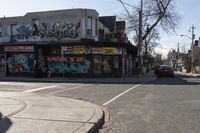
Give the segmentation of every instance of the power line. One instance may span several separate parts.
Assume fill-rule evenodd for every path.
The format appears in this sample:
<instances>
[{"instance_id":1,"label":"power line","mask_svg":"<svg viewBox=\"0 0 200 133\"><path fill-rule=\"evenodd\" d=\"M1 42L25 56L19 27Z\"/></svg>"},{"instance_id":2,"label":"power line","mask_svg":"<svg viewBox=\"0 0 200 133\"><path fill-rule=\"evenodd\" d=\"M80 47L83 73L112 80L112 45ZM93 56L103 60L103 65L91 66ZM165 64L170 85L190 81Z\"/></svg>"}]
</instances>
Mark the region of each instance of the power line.
<instances>
[{"instance_id":1,"label":"power line","mask_svg":"<svg viewBox=\"0 0 200 133\"><path fill-rule=\"evenodd\" d=\"M127 3L121 0L115 0L118 1L124 4L125 5L132 7L138 10L139 10L141 9L137 7Z\"/></svg>"}]
</instances>

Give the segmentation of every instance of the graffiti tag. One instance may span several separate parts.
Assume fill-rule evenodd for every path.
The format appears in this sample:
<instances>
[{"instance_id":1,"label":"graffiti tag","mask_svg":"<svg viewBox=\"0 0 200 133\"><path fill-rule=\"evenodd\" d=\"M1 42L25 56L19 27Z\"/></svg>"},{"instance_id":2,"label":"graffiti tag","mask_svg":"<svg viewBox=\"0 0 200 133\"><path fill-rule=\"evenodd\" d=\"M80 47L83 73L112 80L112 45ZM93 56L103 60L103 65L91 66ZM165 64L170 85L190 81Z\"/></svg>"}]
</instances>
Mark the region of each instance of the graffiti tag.
<instances>
[{"instance_id":1,"label":"graffiti tag","mask_svg":"<svg viewBox=\"0 0 200 133\"><path fill-rule=\"evenodd\" d=\"M31 36L32 30L31 26L25 25L22 25L18 26L16 30L17 32L16 38L17 37L19 39L27 39Z\"/></svg>"},{"instance_id":2,"label":"graffiti tag","mask_svg":"<svg viewBox=\"0 0 200 133\"><path fill-rule=\"evenodd\" d=\"M61 73L65 72L74 73L89 73L90 66L91 62L85 58L81 57L49 57L47 58L48 64L48 68L51 72L56 73Z\"/></svg>"},{"instance_id":3,"label":"graffiti tag","mask_svg":"<svg viewBox=\"0 0 200 133\"><path fill-rule=\"evenodd\" d=\"M50 37L54 37L59 40L63 38L68 38L66 37L73 38L77 38L78 36L78 30L80 26L80 22L79 22L76 24L63 24L59 22L57 22L51 27L46 24L47 23L42 23L42 28L40 32L41 32L41 36L42 38L45 37L49 38Z\"/></svg>"},{"instance_id":4,"label":"graffiti tag","mask_svg":"<svg viewBox=\"0 0 200 133\"><path fill-rule=\"evenodd\" d=\"M13 54L13 56L8 58L8 66L9 72L29 72L34 70L35 63L35 59L33 54Z\"/></svg>"}]
</instances>

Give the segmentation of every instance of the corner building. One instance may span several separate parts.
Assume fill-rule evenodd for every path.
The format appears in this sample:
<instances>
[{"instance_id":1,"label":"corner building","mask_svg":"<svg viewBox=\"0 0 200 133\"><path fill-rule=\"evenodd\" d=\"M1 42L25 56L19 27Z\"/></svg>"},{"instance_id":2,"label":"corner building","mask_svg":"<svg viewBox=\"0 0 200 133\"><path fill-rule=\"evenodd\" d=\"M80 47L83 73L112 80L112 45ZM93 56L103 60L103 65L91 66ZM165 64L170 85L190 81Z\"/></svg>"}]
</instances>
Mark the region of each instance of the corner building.
<instances>
[{"instance_id":1,"label":"corner building","mask_svg":"<svg viewBox=\"0 0 200 133\"><path fill-rule=\"evenodd\" d=\"M98 12L92 9L70 9L68 10L62 10L28 13L24 16L18 17L8 17L0 18L0 76L31 76L38 77L47 76L47 72L51 72L51 76L80 77L120 77L132 74L135 62L137 48L128 41L125 32L125 21L116 21L116 16L111 16L99 17Z\"/></svg>"}]
</instances>

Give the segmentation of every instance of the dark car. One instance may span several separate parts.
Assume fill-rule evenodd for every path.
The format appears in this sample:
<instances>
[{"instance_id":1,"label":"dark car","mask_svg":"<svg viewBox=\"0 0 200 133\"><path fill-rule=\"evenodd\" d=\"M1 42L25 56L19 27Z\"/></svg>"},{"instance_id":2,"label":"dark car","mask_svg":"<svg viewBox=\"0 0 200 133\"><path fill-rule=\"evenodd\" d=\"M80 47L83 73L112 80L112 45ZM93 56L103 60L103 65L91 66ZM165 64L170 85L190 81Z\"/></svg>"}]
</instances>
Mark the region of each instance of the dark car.
<instances>
[{"instance_id":1,"label":"dark car","mask_svg":"<svg viewBox=\"0 0 200 133\"><path fill-rule=\"evenodd\" d=\"M159 67L157 76L160 77L164 76L168 76L173 77L174 76L174 72L173 68L169 65L160 65L160 67Z\"/></svg>"}]
</instances>

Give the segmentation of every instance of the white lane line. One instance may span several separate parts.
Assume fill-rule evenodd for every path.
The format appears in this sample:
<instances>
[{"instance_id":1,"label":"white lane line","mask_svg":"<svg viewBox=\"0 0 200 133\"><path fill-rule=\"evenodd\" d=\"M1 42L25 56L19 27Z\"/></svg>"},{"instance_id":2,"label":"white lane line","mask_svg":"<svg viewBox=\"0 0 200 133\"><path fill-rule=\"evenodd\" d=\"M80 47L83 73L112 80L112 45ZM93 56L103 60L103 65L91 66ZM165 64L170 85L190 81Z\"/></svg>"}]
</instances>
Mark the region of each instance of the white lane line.
<instances>
[{"instance_id":1,"label":"white lane line","mask_svg":"<svg viewBox=\"0 0 200 133\"><path fill-rule=\"evenodd\" d=\"M116 96L105 103L101 105L105 106L109 104L118 98L130 91L142 85L144 82L143 82L139 84L130 88L127 90Z\"/></svg>"},{"instance_id":2,"label":"white lane line","mask_svg":"<svg viewBox=\"0 0 200 133\"><path fill-rule=\"evenodd\" d=\"M58 86L44 86L46 87L42 87L34 89L23 91L24 92L33 92L41 90L43 90L51 88L56 88Z\"/></svg>"},{"instance_id":3,"label":"white lane line","mask_svg":"<svg viewBox=\"0 0 200 133\"><path fill-rule=\"evenodd\" d=\"M93 85L91 84L85 84L87 85L82 85L69 88L56 91L49 93L47 94L54 94L62 92L71 90L84 87L87 86Z\"/></svg>"}]
</instances>

